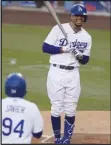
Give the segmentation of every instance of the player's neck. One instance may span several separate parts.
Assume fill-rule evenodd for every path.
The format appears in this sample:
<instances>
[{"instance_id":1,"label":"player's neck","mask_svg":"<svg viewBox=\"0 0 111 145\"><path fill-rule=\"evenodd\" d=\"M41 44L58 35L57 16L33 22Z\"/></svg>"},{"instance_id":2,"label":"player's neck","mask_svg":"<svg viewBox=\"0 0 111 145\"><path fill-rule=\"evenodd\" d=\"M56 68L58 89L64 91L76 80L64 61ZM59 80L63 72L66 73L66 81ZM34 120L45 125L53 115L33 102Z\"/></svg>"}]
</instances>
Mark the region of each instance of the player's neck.
<instances>
[{"instance_id":1,"label":"player's neck","mask_svg":"<svg viewBox=\"0 0 111 145\"><path fill-rule=\"evenodd\" d=\"M74 31L76 33L80 31L81 31L81 26L79 27L75 25L71 22L69 23L71 27Z\"/></svg>"}]
</instances>

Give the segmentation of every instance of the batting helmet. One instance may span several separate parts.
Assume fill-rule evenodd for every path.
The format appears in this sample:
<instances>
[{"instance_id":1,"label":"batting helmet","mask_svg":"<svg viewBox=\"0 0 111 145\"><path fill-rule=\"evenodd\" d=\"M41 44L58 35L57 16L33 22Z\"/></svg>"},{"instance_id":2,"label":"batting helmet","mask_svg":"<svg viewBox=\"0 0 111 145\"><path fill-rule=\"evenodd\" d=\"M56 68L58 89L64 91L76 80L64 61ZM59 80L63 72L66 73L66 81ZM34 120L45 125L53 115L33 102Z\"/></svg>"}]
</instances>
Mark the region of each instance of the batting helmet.
<instances>
[{"instance_id":1,"label":"batting helmet","mask_svg":"<svg viewBox=\"0 0 111 145\"><path fill-rule=\"evenodd\" d=\"M18 97L23 98L25 96L26 92L26 82L21 73L11 73L11 75L10 73L6 79L5 84L5 94L10 97Z\"/></svg>"},{"instance_id":2,"label":"batting helmet","mask_svg":"<svg viewBox=\"0 0 111 145\"><path fill-rule=\"evenodd\" d=\"M84 22L88 21L87 20L87 10L84 6L84 5L79 4L75 4L75 6L74 4L70 11L71 16L72 15L76 15L74 16L80 15L84 16Z\"/></svg>"}]
</instances>

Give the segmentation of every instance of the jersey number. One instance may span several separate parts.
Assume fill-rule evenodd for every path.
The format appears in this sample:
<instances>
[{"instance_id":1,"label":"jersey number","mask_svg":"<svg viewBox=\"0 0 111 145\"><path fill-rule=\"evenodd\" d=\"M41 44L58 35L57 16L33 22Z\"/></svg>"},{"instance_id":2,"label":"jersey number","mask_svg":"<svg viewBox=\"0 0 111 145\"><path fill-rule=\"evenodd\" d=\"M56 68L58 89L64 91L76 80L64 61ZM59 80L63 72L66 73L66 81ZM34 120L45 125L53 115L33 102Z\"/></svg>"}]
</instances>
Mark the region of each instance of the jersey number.
<instances>
[{"instance_id":1,"label":"jersey number","mask_svg":"<svg viewBox=\"0 0 111 145\"><path fill-rule=\"evenodd\" d=\"M21 136L22 138L24 124L24 120L19 121L17 125L14 127L13 127L13 123L12 119L8 118L4 118L3 121L3 127L8 130L6 132L2 131L3 135L5 136L9 136L12 132L13 131L14 133L18 133L20 138ZM13 128L13 130L11 129Z\"/></svg>"}]
</instances>

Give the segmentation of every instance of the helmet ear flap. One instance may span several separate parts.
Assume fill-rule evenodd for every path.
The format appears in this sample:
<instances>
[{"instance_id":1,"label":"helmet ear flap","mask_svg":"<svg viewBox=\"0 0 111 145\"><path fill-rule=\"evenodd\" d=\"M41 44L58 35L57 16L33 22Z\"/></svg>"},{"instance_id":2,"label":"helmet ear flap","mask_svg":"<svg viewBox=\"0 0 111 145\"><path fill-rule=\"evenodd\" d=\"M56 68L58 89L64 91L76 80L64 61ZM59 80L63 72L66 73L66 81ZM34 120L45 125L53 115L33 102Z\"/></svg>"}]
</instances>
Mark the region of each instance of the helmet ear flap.
<instances>
[{"instance_id":1,"label":"helmet ear flap","mask_svg":"<svg viewBox=\"0 0 111 145\"><path fill-rule=\"evenodd\" d=\"M27 90L25 90L23 97L27 94Z\"/></svg>"},{"instance_id":2,"label":"helmet ear flap","mask_svg":"<svg viewBox=\"0 0 111 145\"><path fill-rule=\"evenodd\" d=\"M84 22L87 22L87 15L85 15L84 18Z\"/></svg>"}]
</instances>

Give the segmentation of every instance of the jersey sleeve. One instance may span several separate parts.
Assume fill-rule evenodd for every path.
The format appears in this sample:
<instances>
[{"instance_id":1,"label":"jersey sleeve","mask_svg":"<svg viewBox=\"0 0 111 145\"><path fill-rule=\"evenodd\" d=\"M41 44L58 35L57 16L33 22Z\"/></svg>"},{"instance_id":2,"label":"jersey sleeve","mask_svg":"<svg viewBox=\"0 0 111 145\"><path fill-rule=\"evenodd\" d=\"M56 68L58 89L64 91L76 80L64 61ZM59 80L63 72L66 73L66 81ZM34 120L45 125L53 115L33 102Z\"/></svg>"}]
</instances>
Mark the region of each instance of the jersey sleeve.
<instances>
[{"instance_id":1,"label":"jersey sleeve","mask_svg":"<svg viewBox=\"0 0 111 145\"><path fill-rule=\"evenodd\" d=\"M51 44L49 45L54 45L56 42L58 37L59 31L58 26L56 24L51 30L48 35L44 41L46 43Z\"/></svg>"},{"instance_id":2,"label":"jersey sleeve","mask_svg":"<svg viewBox=\"0 0 111 145\"><path fill-rule=\"evenodd\" d=\"M86 48L83 53L83 55L90 56L91 49L92 45L92 40L91 35L88 40L88 44Z\"/></svg>"},{"instance_id":3,"label":"jersey sleeve","mask_svg":"<svg viewBox=\"0 0 111 145\"><path fill-rule=\"evenodd\" d=\"M34 113L35 111L34 117L35 115L34 119L35 117L33 128L32 133L38 133L44 130L43 129L44 124L42 116L37 106L35 105L34 109L35 109Z\"/></svg>"}]
</instances>

